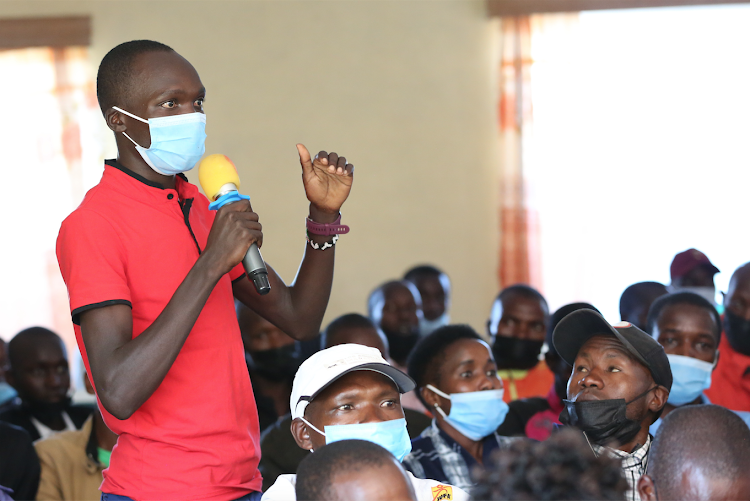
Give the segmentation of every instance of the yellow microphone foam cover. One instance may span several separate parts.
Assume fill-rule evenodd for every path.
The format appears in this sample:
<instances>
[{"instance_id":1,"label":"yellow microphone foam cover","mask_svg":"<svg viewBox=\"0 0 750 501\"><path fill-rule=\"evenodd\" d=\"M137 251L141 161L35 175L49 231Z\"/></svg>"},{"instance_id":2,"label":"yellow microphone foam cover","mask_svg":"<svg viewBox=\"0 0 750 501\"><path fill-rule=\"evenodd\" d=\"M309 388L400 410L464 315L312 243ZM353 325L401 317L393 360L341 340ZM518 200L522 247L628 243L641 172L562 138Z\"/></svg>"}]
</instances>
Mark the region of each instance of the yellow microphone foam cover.
<instances>
[{"instance_id":1,"label":"yellow microphone foam cover","mask_svg":"<svg viewBox=\"0 0 750 501\"><path fill-rule=\"evenodd\" d=\"M199 165L199 181L202 188L207 197L212 201L214 201L219 190L222 186L228 183L233 183L239 190L240 184L240 179L236 168L234 164L226 155L220 154L213 154L204 158Z\"/></svg>"}]
</instances>

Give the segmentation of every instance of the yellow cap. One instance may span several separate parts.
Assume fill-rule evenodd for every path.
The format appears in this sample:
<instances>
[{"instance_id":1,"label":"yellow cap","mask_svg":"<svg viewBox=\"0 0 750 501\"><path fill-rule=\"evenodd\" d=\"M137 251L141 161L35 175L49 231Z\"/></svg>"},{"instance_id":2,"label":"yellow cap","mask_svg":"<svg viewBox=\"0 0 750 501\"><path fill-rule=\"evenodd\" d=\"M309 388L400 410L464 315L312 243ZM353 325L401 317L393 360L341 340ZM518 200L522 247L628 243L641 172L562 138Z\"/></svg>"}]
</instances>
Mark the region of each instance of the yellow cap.
<instances>
[{"instance_id":1,"label":"yellow cap","mask_svg":"<svg viewBox=\"0 0 750 501\"><path fill-rule=\"evenodd\" d=\"M225 155L221 154L213 154L204 158L199 165L199 181L202 188L207 197L212 201L214 201L219 190L223 186L228 183L234 183L239 190L240 184L240 179L236 168L232 161Z\"/></svg>"}]
</instances>

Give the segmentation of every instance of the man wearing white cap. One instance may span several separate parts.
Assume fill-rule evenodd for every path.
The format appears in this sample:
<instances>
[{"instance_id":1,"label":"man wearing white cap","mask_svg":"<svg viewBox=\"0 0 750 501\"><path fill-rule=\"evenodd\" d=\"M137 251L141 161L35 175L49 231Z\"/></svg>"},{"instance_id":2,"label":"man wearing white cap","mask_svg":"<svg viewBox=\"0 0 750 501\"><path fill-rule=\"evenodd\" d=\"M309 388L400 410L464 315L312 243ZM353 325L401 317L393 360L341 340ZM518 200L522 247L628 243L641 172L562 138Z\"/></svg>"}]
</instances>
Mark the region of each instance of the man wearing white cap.
<instances>
[{"instance_id":1,"label":"man wearing white cap","mask_svg":"<svg viewBox=\"0 0 750 501\"><path fill-rule=\"evenodd\" d=\"M301 448L312 451L328 443L350 439L368 440L385 448L400 461L412 450L400 401L400 395L415 388L415 383L409 376L389 364L377 349L355 344L344 344L325 349L312 356L301 365L294 379L290 403L292 418L291 430L296 442ZM434 480L416 478L408 473L419 501L434 501L437 493L442 501L468 500L468 493L454 486L446 485ZM296 499L295 490L296 475L281 475L263 495L262 501L288 501Z\"/></svg>"}]
</instances>

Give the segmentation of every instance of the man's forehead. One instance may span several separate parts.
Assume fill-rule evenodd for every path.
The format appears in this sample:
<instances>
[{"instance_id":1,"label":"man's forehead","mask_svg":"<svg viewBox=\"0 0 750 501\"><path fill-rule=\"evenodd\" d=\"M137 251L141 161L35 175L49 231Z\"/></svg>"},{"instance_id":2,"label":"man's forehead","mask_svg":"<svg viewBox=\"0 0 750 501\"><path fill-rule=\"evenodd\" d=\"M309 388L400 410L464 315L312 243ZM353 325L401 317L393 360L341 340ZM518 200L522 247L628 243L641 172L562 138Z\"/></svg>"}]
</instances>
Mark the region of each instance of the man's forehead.
<instances>
[{"instance_id":1,"label":"man's forehead","mask_svg":"<svg viewBox=\"0 0 750 501\"><path fill-rule=\"evenodd\" d=\"M148 100L170 90L196 90L195 87L203 87L200 78L195 68L186 59L176 52L172 51L150 51L138 55L132 63L132 76L134 84L132 91L133 98L140 100Z\"/></svg>"}]
</instances>

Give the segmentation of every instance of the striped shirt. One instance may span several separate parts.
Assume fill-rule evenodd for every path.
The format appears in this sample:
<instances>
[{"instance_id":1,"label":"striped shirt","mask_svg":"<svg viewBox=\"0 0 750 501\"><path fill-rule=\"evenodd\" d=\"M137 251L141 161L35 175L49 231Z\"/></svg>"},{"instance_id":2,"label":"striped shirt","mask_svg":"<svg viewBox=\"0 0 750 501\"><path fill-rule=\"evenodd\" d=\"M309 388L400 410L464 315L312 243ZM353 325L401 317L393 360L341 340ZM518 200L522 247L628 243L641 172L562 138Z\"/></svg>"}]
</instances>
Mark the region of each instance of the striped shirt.
<instances>
[{"instance_id":1,"label":"striped shirt","mask_svg":"<svg viewBox=\"0 0 750 501\"><path fill-rule=\"evenodd\" d=\"M626 496L626 500L631 501L641 501L637 488L638 481L645 472L648 464L648 454L653 440L649 434L645 444L638 447L630 453L604 446L593 444L592 449L598 456L604 454L621 459L623 472L629 486Z\"/></svg>"},{"instance_id":2,"label":"striped shirt","mask_svg":"<svg viewBox=\"0 0 750 501\"><path fill-rule=\"evenodd\" d=\"M421 435L412 441L412 452L406 456L403 462L404 467L412 473L416 478L428 478L453 485L469 491L474 484L472 477L472 470L479 465L472 455L438 427L434 419L432 425L423 431ZM525 438L500 437L497 433L493 433L483 439L483 463L488 465L492 454L495 450L508 448L512 442Z\"/></svg>"}]
</instances>

